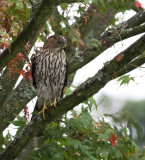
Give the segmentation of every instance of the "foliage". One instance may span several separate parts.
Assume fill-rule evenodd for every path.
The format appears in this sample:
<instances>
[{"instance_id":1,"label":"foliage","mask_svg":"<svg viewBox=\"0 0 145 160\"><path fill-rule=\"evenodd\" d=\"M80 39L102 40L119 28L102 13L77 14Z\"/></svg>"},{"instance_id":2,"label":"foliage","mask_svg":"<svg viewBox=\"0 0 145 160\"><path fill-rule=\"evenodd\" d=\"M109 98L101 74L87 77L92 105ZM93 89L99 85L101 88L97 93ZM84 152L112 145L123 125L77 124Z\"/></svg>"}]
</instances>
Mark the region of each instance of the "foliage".
<instances>
[{"instance_id":1,"label":"foliage","mask_svg":"<svg viewBox=\"0 0 145 160\"><path fill-rule=\"evenodd\" d=\"M22 75L24 79L25 77L26 81L31 80L32 80L31 68L31 64L29 63L24 62L27 60L23 57L25 56L21 53L18 54L18 55L7 64L7 68L9 68L10 72L10 74L12 74L14 78L15 76L16 75L20 75L18 76ZM26 65L27 63L27 65L24 70L18 68L18 65L21 64L22 62L24 66L24 64Z\"/></svg>"},{"instance_id":2,"label":"foliage","mask_svg":"<svg viewBox=\"0 0 145 160\"><path fill-rule=\"evenodd\" d=\"M9 0L11 1L6 0L2 0L0 3L0 17L1 15L0 24L0 37L3 37L0 43L0 49L2 49L6 48L10 46L11 41L15 39L20 31L22 31L22 30L26 24L30 15L30 4L28 0L22 1L24 0Z\"/></svg>"},{"instance_id":3,"label":"foliage","mask_svg":"<svg viewBox=\"0 0 145 160\"><path fill-rule=\"evenodd\" d=\"M126 85L127 84L128 85L131 80L134 81L134 77L130 77L129 75L126 75L122 76L116 81L120 82L120 87L122 85Z\"/></svg>"},{"instance_id":4,"label":"foliage","mask_svg":"<svg viewBox=\"0 0 145 160\"><path fill-rule=\"evenodd\" d=\"M26 125L26 121L25 117L22 117L18 115L15 115L16 119L17 120L11 121L11 125L12 124L17 127L18 127L18 129L16 133L16 136Z\"/></svg>"},{"instance_id":5,"label":"foliage","mask_svg":"<svg viewBox=\"0 0 145 160\"><path fill-rule=\"evenodd\" d=\"M97 48L98 46L102 46L101 45L100 41L96 39L92 39L91 42L91 47L94 48L92 47L96 48L95 47Z\"/></svg>"},{"instance_id":6,"label":"foliage","mask_svg":"<svg viewBox=\"0 0 145 160\"><path fill-rule=\"evenodd\" d=\"M25 117L21 117L21 116L15 114L16 119L10 122L10 123L14 125L14 126L10 131L9 129L5 137L2 135L0 137L0 144L4 144L0 146L2 147L0 150L1 152L4 148L8 147L8 146L14 138L26 125L26 121ZM12 129L17 130L15 136L14 136L10 133L14 130Z\"/></svg>"},{"instance_id":7,"label":"foliage","mask_svg":"<svg viewBox=\"0 0 145 160\"><path fill-rule=\"evenodd\" d=\"M106 160L111 159L136 159L139 157L144 158L144 152L141 154L139 149L135 142L131 140L127 132L129 128L129 126L124 127L120 126L122 128L118 130L119 123L112 125L106 122L103 117L99 122L95 121L90 114L90 103L95 104L96 106L96 102L92 97L83 103L87 106L82 106L81 112L79 114L74 110L71 111L71 116L65 115L62 118L48 124L45 129L43 135L43 139L40 145L28 155L27 159L30 160L38 159L42 160L49 159L55 160L64 159L75 159L84 160L88 159L97 160L101 159ZM11 122L14 126L18 127L17 134L23 129L26 124L25 117L21 117L16 115L17 119ZM4 144L6 147L12 141L13 137L8 131L7 136L3 138ZM115 117L111 116L115 121L116 121ZM93 104L91 108L92 111Z\"/></svg>"},{"instance_id":8,"label":"foliage","mask_svg":"<svg viewBox=\"0 0 145 160\"><path fill-rule=\"evenodd\" d=\"M82 108L82 112L78 115L74 109L71 113L73 118L68 118L65 115L62 120L58 120L46 126L44 133L44 139L40 146L27 157L31 160L36 159L50 159L55 160L60 159L64 160L65 159L76 159L83 160L90 159L95 160L102 159L106 160L111 159L137 159L139 152L139 148L135 144L129 137L127 134L127 128L125 127L118 131L117 127L112 128L110 124L105 122L103 119L99 122L94 121L91 116L88 112L89 108L88 107Z\"/></svg>"}]
</instances>

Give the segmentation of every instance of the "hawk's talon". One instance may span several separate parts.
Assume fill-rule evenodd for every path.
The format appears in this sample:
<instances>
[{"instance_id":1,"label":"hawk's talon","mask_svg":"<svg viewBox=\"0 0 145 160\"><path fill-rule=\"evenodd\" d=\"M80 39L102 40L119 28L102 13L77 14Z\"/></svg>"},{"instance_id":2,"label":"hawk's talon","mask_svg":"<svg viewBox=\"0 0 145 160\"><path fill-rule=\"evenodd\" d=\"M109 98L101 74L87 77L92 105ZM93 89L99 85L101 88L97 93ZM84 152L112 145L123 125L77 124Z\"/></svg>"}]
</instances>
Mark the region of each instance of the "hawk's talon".
<instances>
[{"instance_id":1,"label":"hawk's talon","mask_svg":"<svg viewBox=\"0 0 145 160\"><path fill-rule=\"evenodd\" d=\"M47 108L46 103L46 101L44 101L43 109L37 114L39 114L43 113L43 117L45 120L45 113L44 113Z\"/></svg>"},{"instance_id":2,"label":"hawk's talon","mask_svg":"<svg viewBox=\"0 0 145 160\"><path fill-rule=\"evenodd\" d=\"M56 107L56 103L58 103L56 101L56 97L53 103L51 103L51 108L52 106Z\"/></svg>"}]
</instances>

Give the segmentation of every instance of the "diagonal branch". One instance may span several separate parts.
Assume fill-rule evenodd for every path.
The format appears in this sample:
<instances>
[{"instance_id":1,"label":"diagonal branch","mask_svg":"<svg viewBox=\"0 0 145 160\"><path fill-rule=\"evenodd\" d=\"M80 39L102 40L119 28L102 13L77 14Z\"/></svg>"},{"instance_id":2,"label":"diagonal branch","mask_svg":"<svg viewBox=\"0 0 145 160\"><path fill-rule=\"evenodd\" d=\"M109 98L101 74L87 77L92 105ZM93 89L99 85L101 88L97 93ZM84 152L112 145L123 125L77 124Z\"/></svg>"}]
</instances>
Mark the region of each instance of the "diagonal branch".
<instances>
[{"instance_id":1,"label":"diagonal branch","mask_svg":"<svg viewBox=\"0 0 145 160\"><path fill-rule=\"evenodd\" d=\"M107 82L111 80L115 73L122 68L133 59L140 54L145 50L145 45L143 45L145 40L145 35L144 35L140 38L123 52L122 52L104 66L94 77L90 78L79 86L72 94L64 98L60 101L58 103L56 108L54 107L49 107L49 108L46 112L46 120L43 120L42 116L36 114L28 125L18 134L14 140L0 155L0 159L3 160L11 158L14 159L17 155L28 142L30 140L40 132L42 132L45 127L45 125L53 121L61 116L68 111L72 109L77 105L81 103L88 98L96 93L103 87L104 87ZM118 76L122 75L120 74L121 75L116 75Z\"/></svg>"},{"instance_id":2,"label":"diagonal branch","mask_svg":"<svg viewBox=\"0 0 145 160\"><path fill-rule=\"evenodd\" d=\"M145 25L140 26L136 26L142 24L145 20L145 11L138 13L126 21L125 24L126 28L122 29L122 26L124 26L124 22L116 26L117 29L115 31L111 29L110 31L110 29L103 34L99 39L98 44L95 44L99 46L97 48L93 50L89 49L85 50L84 52L80 54L80 57L74 57L70 60L69 65L69 72L72 73L76 71L78 69L82 67L86 64L88 63L99 55L108 48L115 44L116 43L120 41L131 37L145 32ZM131 27L133 28L130 28Z\"/></svg>"},{"instance_id":3,"label":"diagonal branch","mask_svg":"<svg viewBox=\"0 0 145 160\"><path fill-rule=\"evenodd\" d=\"M28 82L26 83L25 79L23 79L17 88L14 90L12 95L8 98L7 102L8 103L3 106L2 106L0 114L0 119L1 123L0 128L0 133L2 133L5 128L11 123L9 122L15 118L14 112L16 114L19 114L24 107L31 99L35 97L35 90L31 82L30 83Z\"/></svg>"},{"instance_id":4,"label":"diagonal branch","mask_svg":"<svg viewBox=\"0 0 145 160\"><path fill-rule=\"evenodd\" d=\"M8 98L11 94L14 87L19 77L19 75L15 75L14 78L10 72L10 70L8 66L4 71L4 72L0 80L0 83L2 87L3 91L3 92L0 93L0 104L1 104L0 108L2 108L5 103L6 103ZM23 55L27 58L29 53L37 38L38 34L32 39L31 39L28 47L22 51ZM24 65L25 64L21 61L20 61L17 66L18 69L21 70L23 69Z\"/></svg>"},{"instance_id":5,"label":"diagonal branch","mask_svg":"<svg viewBox=\"0 0 145 160\"><path fill-rule=\"evenodd\" d=\"M99 43L99 40L98 43L98 47L94 49L89 49L85 50L81 55L80 53L80 57L75 58L71 60L70 59L69 66L69 73L73 73L74 72L78 69L82 67L88 63L99 55L108 48L112 46L114 44L120 41L121 40L123 40L131 37L132 36L139 35L137 34L144 33L145 31L145 25L141 25L143 26L138 26L119 33L119 36L118 33L114 33L114 31L111 31L110 36L108 36L104 39L101 38Z\"/></svg>"},{"instance_id":6,"label":"diagonal branch","mask_svg":"<svg viewBox=\"0 0 145 160\"><path fill-rule=\"evenodd\" d=\"M132 17L127 21L127 28L131 28L139 25L145 22L145 10L143 11L141 11Z\"/></svg>"},{"instance_id":7,"label":"diagonal branch","mask_svg":"<svg viewBox=\"0 0 145 160\"><path fill-rule=\"evenodd\" d=\"M145 22L145 11L141 11L143 12L140 12L136 14L132 17L126 21L120 24L116 25L113 29L116 33L117 31L119 36L120 32L124 31L124 32L128 29L132 29L140 25ZM108 38L113 33L112 28L110 28L104 33L103 34L99 39L99 40L103 40Z\"/></svg>"},{"instance_id":8,"label":"diagonal branch","mask_svg":"<svg viewBox=\"0 0 145 160\"><path fill-rule=\"evenodd\" d=\"M143 56L136 58L129 63L120 70L116 72L116 75L122 75L131 71L137 68L138 68L145 63L145 57L141 57Z\"/></svg>"}]
</instances>

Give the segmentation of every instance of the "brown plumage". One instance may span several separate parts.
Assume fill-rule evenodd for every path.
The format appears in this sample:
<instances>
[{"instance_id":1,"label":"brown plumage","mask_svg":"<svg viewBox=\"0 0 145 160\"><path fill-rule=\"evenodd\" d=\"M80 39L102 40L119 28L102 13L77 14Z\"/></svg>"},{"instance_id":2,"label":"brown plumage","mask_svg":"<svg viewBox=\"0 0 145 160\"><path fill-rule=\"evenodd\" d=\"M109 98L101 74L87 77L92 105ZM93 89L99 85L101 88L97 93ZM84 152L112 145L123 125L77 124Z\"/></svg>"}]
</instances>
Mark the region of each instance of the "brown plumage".
<instances>
[{"instance_id":1,"label":"brown plumage","mask_svg":"<svg viewBox=\"0 0 145 160\"><path fill-rule=\"evenodd\" d=\"M49 105L54 102L54 100L58 101L62 96L63 90L66 84L67 74L67 63L66 56L64 50L65 44L66 46L66 41L62 36L58 35L53 35L55 36L51 36L47 39L42 48L37 55L35 55L32 61L32 71L33 85L35 86L36 90L36 94L38 97L38 109L42 109L39 107L42 107L44 102L46 102L47 105Z\"/></svg>"}]
</instances>

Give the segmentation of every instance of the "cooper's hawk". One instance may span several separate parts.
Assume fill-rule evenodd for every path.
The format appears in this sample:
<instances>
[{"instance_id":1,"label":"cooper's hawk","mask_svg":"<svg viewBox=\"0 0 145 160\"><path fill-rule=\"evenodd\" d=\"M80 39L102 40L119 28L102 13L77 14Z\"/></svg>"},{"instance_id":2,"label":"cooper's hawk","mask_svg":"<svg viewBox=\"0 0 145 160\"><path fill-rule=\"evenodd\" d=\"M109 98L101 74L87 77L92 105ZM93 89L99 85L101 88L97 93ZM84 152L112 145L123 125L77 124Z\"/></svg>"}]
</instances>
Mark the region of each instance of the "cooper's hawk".
<instances>
[{"instance_id":1,"label":"cooper's hawk","mask_svg":"<svg viewBox=\"0 0 145 160\"><path fill-rule=\"evenodd\" d=\"M38 110L42 109L41 113L43 113L43 117L45 118L44 112L47 108L46 105L52 105L56 106L56 101L57 101L62 97L63 91L64 88L66 84L67 70L67 63L66 56L64 50L65 44L66 46L66 41L62 36L58 35L53 35L55 36L51 36L47 39L39 53L34 56L32 62L32 71L33 85L35 86L36 90L36 94L38 97ZM43 109L42 108L43 105Z\"/></svg>"}]
</instances>

